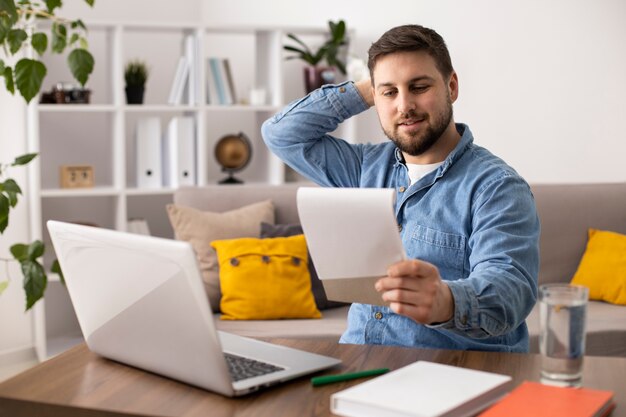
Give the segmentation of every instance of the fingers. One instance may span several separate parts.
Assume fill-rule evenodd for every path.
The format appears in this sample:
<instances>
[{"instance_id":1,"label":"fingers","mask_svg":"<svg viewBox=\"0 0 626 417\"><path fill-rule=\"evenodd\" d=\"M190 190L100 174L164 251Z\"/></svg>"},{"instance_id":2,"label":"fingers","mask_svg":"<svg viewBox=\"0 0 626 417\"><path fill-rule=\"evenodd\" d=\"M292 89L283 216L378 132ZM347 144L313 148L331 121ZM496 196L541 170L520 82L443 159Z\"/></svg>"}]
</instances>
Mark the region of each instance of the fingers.
<instances>
[{"instance_id":1,"label":"fingers","mask_svg":"<svg viewBox=\"0 0 626 417\"><path fill-rule=\"evenodd\" d=\"M401 261L390 266L387 272L389 277L413 276L422 277L427 277L439 274L437 268L433 265L427 262L414 259L411 260Z\"/></svg>"}]
</instances>

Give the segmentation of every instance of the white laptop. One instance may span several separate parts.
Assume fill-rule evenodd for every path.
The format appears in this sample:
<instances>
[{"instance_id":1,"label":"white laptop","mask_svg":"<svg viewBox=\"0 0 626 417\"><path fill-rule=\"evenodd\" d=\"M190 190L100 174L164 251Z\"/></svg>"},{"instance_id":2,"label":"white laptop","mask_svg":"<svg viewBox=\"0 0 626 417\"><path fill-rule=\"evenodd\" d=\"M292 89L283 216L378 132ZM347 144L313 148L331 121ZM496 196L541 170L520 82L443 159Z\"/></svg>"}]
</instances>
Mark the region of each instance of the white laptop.
<instances>
[{"instance_id":1,"label":"white laptop","mask_svg":"<svg viewBox=\"0 0 626 417\"><path fill-rule=\"evenodd\" d=\"M280 382L337 365L340 360L217 331L192 247L185 242L132 234L49 220L47 225L83 335L89 348L102 356L228 396L243 395Z\"/></svg>"}]
</instances>

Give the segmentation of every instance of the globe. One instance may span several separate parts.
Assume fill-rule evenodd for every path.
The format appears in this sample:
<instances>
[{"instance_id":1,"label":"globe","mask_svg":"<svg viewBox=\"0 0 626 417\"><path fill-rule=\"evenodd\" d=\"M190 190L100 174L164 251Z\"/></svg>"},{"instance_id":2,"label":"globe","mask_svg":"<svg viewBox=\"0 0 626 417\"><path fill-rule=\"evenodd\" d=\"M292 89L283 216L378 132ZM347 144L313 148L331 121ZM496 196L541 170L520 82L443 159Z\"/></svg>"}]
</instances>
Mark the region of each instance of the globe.
<instances>
[{"instance_id":1,"label":"globe","mask_svg":"<svg viewBox=\"0 0 626 417\"><path fill-rule=\"evenodd\" d=\"M219 181L220 184L241 184L243 181L234 177L234 173L240 171L247 166L250 161L252 154L251 144L248 138L243 132L236 134L228 134L219 139L215 147L215 157L222 169L222 171L228 173L227 177Z\"/></svg>"}]
</instances>

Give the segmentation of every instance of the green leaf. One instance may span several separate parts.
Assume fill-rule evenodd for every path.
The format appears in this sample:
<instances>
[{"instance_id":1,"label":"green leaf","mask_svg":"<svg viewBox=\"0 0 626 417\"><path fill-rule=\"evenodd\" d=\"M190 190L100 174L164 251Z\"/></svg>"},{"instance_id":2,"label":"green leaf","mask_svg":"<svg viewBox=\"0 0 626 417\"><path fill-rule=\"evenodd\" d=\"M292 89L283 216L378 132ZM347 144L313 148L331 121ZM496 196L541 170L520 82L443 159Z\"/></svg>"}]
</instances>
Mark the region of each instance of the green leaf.
<instances>
[{"instance_id":1,"label":"green leaf","mask_svg":"<svg viewBox=\"0 0 626 417\"><path fill-rule=\"evenodd\" d=\"M85 0L88 5L92 7L93 7L95 0Z\"/></svg>"},{"instance_id":2,"label":"green leaf","mask_svg":"<svg viewBox=\"0 0 626 417\"><path fill-rule=\"evenodd\" d=\"M58 274L61 282L64 286L65 285L65 281L64 276L61 269L60 264L57 259L55 259L51 267L51 272Z\"/></svg>"},{"instance_id":3,"label":"green leaf","mask_svg":"<svg viewBox=\"0 0 626 417\"><path fill-rule=\"evenodd\" d=\"M13 75L12 68L10 67L5 67L4 69L4 73L3 73L5 80L5 84L7 91L8 91L12 94L14 94L15 90Z\"/></svg>"},{"instance_id":4,"label":"green leaf","mask_svg":"<svg viewBox=\"0 0 626 417\"><path fill-rule=\"evenodd\" d=\"M9 281L2 281L4 282L0 282L0 295L6 290L9 284Z\"/></svg>"},{"instance_id":5,"label":"green leaf","mask_svg":"<svg viewBox=\"0 0 626 417\"><path fill-rule=\"evenodd\" d=\"M26 261L27 260L28 248L29 246L25 244L15 244L10 247L10 251L15 259L20 262Z\"/></svg>"},{"instance_id":6,"label":"green leaf","mask_svg":"<svg viewBox=\"0 0 626 417\"><path fill-rule=\"evenodd\" d=\"M28 260L21 263L21 267L24 278L23 286L26 294L26 310L29 310L37 301L43 297L47 283L47 279L43 267L37 262Z\"/></svg>"},{"instance_id":7,"label":"green leaf","mask_svg":"<svg viewBox=\"0 0 626 417\"><path fill-rule=\"evenodd\" d=\"M11 166L16 166L25 165L27 164L36 157L37 157L38 153L28 153L30 154L25 154L20 156L15 159Z\"/></svg>"},{"instance_id":8,"label":"green leaf","mask_svg":"<svg viewBox=\"0 0 626 417\"><path fill-rule=\"evenodd\" d=\"M35 241L29 245L27 253L27 259L31 261L35 261L44 254L45 248L45 247L42 241L38 240Z\"/></svg>"},{"instance_id":9,"label":"green leaf","mask_svg":"<svg viewBox=\"0 0 626 417\"><path fill-rule=\"evenodd\" d=\"M12 179L7 179L4 183L0 183L0 190L4 191L8 195L9 201L11 207L15 207L17 203L17 194L21 194L22 192L18 184Z\"/></svg>"},{"instance_id":10,"label":"green leaf","mask_svg":"<svg viewBox=\"0 0 626 417\"><path fill-rule=\"evenodd\" d=\"M0 0L0 15L3 15L7 17L11 26L18 20L18 14L17 9L13 0Z\"/></svg>"},{"instance_id":11,"label":"green leaf","mask_svg":"<svg viewBox=\"0 0 626 417\"><path fill-rule=\"evenodd\" d=\"M4 231L8 225L9 213L10 207L10 203L9 198L4 195L5 194L0 193L0 233L4 232Z\"/></svg>"},{"instance_id":12,"label":"green leaf","mask_svg":"<svg viewBox=\"0 0 626 417\"><path fill-rule=\"evenodd\" d=\"M73 33L70 39L70 43L69 41L70 46L71 46L78 41L80 37L78 33Z\"/></svg>"},{"instance_id":13,"label":"green leaf","mask_svg":"<svg viewBox=\"0 0 626 417\"><path fill-rule=\"evenodd\" d=\"M7 179L5 182L1 183L3 190L11 192L13 192L21 194L21 190L18 184L12 179Z\"/></svg>"},{"instance_id":14,"label":"green leaf","mask_svg":"<svg viewBox=\"0 0 626 417\"><path fill-rule=\"evenodd\" d=\"M46 0L45 2L48 10L50 13L54 13L54 9L61 7L62 3L62 1L60 0Z\"/></svg>"},{"instance_id":15,"label":"green leaf","mask_svg":"<svg viewBox=\"0 0 626 417\"><path fill-rule=\"evenodd\" d=\"M313 55L311 51L306 44L294 35L295 34L290 33L286 35L288 36L287 37L295 41L301 45L303 47L307 54L312 55Z\"/></svg>"},{"instance_id":16,"label":"green leaf","mask_svg":"<svg viewBox=\"0 0 626 417\"><path fill-rule=\"evenodd\" d=\"M56 53L62 53L65 48L67 44L67 30L64 24L60 24L55 22L52 26L52 51Z\"/></svg>"},{"instance_id":17,"label":"green leaf","mask_svg":"<svg viewBox=\"0 0 626 417\"><path fill-rule=\"evenodd\" d=\"M80 47L84 49L88 49L88 43L86 39L82 37L80 39Z\"/></svg>"},{"instance_id":18,"label":"green leaf","mask_svg":"<svg viewBox=\"0 0 626 417\"><path fill-rule=\"evenodd\" d=\"M78 80L80 84L84 86L93 70L94 66L94 60L92 55L86 49L78 48L72 51L68 56L68 64L71 71L76 80Z\"/></svg>"},{"instance_id":19,"label":"green leaf","mask_svg":"<svg viewBox=\"0 0 626 417\"><path fill-rule=\"evenodd\" d=\"M28 37L25 31L21 29L13 29L9 31L7 38L10 48L10 53L15 54L21 48L22 44Z\"/></svg>"},{"instance_id":20,"label":"green leaf","mask_svg":"<svg viewBox=\"0 0 626 417\"><path fill-rule=\"evenodd\" d=\"M47 35L44 33L39 32L32 35L31 43L33 47L33 48L39 55L43 55L47 48L48 40Z\"/></svg>"},{"instance_id":21,"label":"green leaf","mask_svg":"<svg viewBox=\"0 0 626 417\"><path fill-rule=\"evenodd\" d=\"M16 79L16 84L18 89L26 101L29 102L34 97L35 97L40 90L42 83L47 71L43 63L37 60L22 58L16 65L15 71Z\"/></svg>"},{"instance_id":22,"label":"green leaf","mask_svg":"<svg viewBox=\"0 0 626 417\"><path fill-rule=\"evenodd\" d=\"M83 22L79 19L71 23L72 30L73 29L75 29L79 27L85 31L87 31L87 28Z\"/></svg>"}]
</instances>

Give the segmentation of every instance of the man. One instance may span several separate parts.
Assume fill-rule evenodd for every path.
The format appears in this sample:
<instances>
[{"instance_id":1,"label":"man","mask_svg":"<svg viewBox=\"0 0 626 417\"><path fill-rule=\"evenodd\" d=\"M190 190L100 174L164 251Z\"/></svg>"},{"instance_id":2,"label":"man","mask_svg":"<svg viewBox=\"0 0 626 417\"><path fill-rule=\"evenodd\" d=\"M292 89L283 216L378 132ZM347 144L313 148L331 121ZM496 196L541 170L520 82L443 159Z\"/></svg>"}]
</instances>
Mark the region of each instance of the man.
<instances>
[{"instance_id":1,"label":"man","mask_svg":"<svg viewBox=\"0 0 626 417\"><path fill-rule=\"evenodd\" d=\"M528 350L528 333L525 320L536 300L537 290L539 224L529 185L510 167L485 149L475 145L468 126L454 123L452 105L458 97L459 83L443 39L433 30L415 25L405 25L390 30L370 47L368 64L371 80L324 86L290 105L263 124L263 136L269 148L297 171L323 186L344 187L388 187L397 190L396 215L403 242L409 259L390 266L386 276L377 281L376 288L390 307L355 304L350 307L347 330L340 339L342 343L386 344L416 347L524 352ZM383 131L390 141L378 144L351 144L328 135L344 120L366 110L375 105Z\"/></svg>"}]
</instances>

